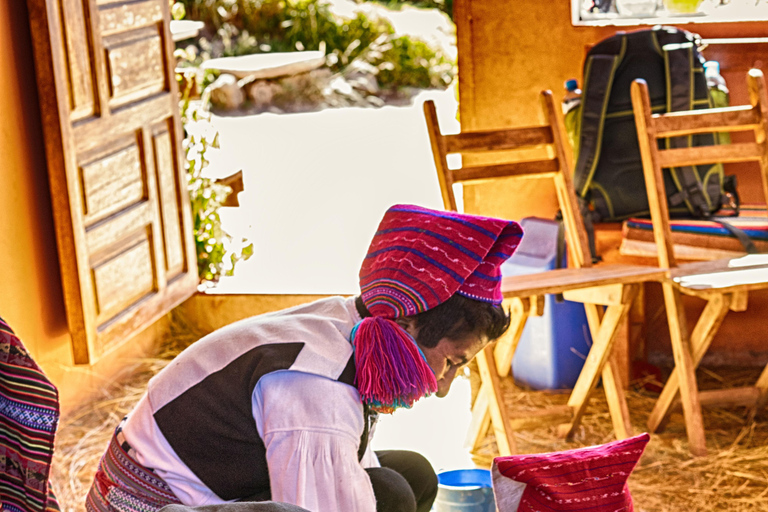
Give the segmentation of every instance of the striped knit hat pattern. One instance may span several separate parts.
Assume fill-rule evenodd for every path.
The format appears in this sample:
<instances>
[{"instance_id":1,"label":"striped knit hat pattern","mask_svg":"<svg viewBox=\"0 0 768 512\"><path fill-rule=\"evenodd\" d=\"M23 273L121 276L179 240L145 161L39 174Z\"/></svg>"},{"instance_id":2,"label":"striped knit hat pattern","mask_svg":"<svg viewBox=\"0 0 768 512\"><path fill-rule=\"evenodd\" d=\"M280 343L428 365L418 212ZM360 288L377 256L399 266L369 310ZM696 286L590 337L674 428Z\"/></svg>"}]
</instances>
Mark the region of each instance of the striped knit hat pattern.
<instances>
[{"instance_id":1,"label":"striped knit hat pattern","mask_svg":"<svg viewBox=\"0 0 768 512\"><path fill-rule=\"evenodd\" d=\"M375 411L389 413L400 407L410 407L415 401L437 391L437 380L414 338L394 320L424 312L441 304L457 293L472 299L497 305L502 302L500 265L511 256L521 241L523 229L515 222L428 209L410 205L395 205L386 212L373 239L360 271L362 299L371 316L363 319L353 330L351 338L355 350L356 384L362 400Z\"/></svg>"},{"instance_id":2,"label":"striped knit hat pattern","mask_svg":"<svg viewBox=\"0 0 768 512\"><path fill-rule=\"evenodd\" d=\"M387 318L409 316L426 311L444 302L456 293L472 299L495 304L502 303L500 265L513 254L522 239L523 232L518 222L429 209L408 205L395 205L386 212L372 241L360 272L360 283L363 301L372 315Z\"/></svg>"}]
</instances>

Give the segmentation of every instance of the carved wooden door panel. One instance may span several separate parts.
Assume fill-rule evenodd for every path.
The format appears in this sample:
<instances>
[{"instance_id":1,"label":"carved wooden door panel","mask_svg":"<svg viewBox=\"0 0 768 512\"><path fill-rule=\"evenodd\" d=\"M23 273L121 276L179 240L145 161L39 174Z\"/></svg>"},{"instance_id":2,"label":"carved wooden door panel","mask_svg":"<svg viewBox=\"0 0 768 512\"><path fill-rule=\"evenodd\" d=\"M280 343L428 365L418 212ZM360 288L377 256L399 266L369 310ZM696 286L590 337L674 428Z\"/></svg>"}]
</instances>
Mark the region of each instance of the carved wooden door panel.
<instances>
[{"instance_id":1,"label":"carved wooden door panel","mask_svg":"<svg viewBox=\"0 0 768 512\"><path fill-rule=\"evenodd\" d=\"M28 0L56 231L66 307L76 363L91 363L159 318L194 292L198 283L189 202L183 165L177 88L173 75L173 44L169 31L169 0Z\"/></svg>"}]
</instances>

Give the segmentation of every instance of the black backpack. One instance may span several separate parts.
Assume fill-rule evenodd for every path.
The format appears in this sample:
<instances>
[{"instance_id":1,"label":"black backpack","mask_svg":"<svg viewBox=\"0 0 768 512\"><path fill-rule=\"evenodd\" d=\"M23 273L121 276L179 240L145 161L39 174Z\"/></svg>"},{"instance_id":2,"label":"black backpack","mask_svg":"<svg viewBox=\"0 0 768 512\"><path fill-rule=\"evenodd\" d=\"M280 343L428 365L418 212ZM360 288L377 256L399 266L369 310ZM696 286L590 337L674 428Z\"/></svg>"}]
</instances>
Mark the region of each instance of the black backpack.
<instances>
[{"instance_id":1,"label":"black backpack","mask_svg":"<svg viewBox=\"0 0 768 512\"><path fill-rule=\"evenodd\" d=\"M653 28L627 33L621 32L600 42L590 50L585 61L582 100L575 124L575 161L574 185L588 224L592 221L619 221L630 217L650 215L629 89L633 80L640 77L647 82L654 112L678 111L713 107L703 67L704 60L697 48L697 35L675 28L658 26ZM725 177L721 163L672 169L664 176L670 215L678 217L708 218L724 204L737 202L735 177ZM668 147L686 147L713 143L713 134L702 134L688 138L683 137L667 139Z\"/></svg>"}]
</instances>

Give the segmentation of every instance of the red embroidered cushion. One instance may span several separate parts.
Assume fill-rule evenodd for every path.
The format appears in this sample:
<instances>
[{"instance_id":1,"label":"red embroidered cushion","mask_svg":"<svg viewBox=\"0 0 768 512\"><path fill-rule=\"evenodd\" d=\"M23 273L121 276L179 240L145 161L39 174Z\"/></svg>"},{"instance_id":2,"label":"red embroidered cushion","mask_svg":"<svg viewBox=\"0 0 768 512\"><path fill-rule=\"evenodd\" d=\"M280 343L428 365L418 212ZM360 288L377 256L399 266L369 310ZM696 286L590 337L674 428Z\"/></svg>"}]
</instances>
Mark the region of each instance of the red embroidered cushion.
<instances>
[{"instance_id":1,"label":"red embroidered cushion","mask_svg":"<svg viewBox=\"0 0 768 512\"><path fill-rule=\"evenodd\" d=\"M633 506L631 496L626 483L631 472L639 460L651 436L645 433L638 436L601 445L553 453L497 457L494 461L492 470L494 494L499 512L538 512L561 511L610 512L633 512Z\"/></svg>"}]
</instances>

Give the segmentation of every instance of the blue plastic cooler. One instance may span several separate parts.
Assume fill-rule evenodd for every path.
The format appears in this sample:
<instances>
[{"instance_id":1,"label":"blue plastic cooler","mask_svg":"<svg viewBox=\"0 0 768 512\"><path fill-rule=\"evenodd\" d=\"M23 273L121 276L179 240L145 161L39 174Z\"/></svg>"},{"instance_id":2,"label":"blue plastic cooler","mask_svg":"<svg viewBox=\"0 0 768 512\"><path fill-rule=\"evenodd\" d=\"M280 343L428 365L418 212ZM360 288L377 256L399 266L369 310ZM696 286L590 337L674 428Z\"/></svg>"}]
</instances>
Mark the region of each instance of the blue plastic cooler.
<instances>
[{"instance_id":1,"label":"blue plastic cooler","mask_svg":"<svg viewBox=\"0 0 768 512\"><path fill-rule=\"evenodd\" d=\"M591 345L591 340L583 304L569 301L558 302L554 295L546 295L543 315L529 317L513 359L512 370L515 382L536 389L568 389L574 386ZM503 276L534 274L556 268L558 237L558 222L529 216L520 222L524 231L523 240L514 255L501 266Z\"/></svg>"}]
</instances>

